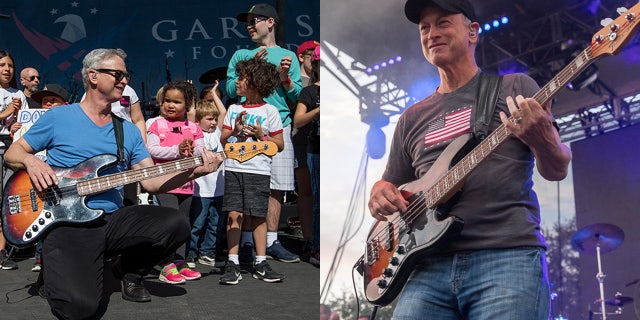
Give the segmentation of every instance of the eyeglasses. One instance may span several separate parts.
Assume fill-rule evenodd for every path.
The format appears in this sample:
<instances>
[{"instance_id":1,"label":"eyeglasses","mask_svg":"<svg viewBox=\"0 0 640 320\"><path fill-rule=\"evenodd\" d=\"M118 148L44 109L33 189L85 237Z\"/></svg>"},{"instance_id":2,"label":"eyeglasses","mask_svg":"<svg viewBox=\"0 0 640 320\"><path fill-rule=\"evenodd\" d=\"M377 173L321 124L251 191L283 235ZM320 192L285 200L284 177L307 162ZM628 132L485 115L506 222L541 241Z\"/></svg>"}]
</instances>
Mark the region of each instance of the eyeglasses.
<instances>
[{"instance_id":1,"label":"eyeglasses","mask_svg":"<svg viewBox=\"0 0 640 320\"><path fill-rule=\"evenodd\" d=\"M41 80L41 76L37 75L39 76L32 76L25 78L23 78L29 81L33 81L37 78L39 80Z\"/></svg>"},{"instance_id":2,"label":"eyeglasses","mask_svg":"<svg viewBox=\"0 0 640 320\"><path fill-rule=\"evenodd\" d=\"M131 75L128 73L119 70L111 69L95 69L95 71L97 71L101 73L106 73L114 77L117 82L118 82L122 81L123 77L127 79L127 83L131 81Z\"/></svg>"},{"instance_id":3,"label":"eyeglasses","mask_svg":"<svg viewBox=\"0 0 640 320\"><path fill-rule=\"evenodd\" d=\"M269 19L265 17L257 17L252 19L251 19L246 22L245 25L248 26L254 26L258 23L262 21L266 21Z\"/></svg>"}]
</instances>

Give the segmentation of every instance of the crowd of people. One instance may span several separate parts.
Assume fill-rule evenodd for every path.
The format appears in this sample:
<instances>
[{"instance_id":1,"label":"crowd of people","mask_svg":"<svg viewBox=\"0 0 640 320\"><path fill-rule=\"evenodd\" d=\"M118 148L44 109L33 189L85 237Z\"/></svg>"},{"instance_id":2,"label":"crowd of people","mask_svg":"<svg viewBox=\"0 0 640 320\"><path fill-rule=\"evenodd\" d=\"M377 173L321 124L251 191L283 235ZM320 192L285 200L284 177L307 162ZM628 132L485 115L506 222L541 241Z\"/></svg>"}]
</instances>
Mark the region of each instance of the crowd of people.
<instances>
[{"instance_id":1,"label":"crowd of people","mask_svg":"<svg viewBox=\"0 0 640 320\"><path fill-rule=\"evenodd\" d=\"M81 73L85 93L79 102L70 103L67 91L58 84L47 84L40 90L41 77L36 67L25 68L19 73L23 91L17 88L15 62L9 51L0 50L0 136L5 149L1 171L9 176L12 171L25 170L37 192L62 187L57 168L73 168L103 154L117 155L117 163L101 169L101 175L157 166L185 159L200 159L184 170L114 188L87 198L87 207L104 211L103 215L87 224L66 224L53 227L37 242L33 270L39 272L38 285L56 317L65 319L88 318L97 312L102 293L105 261L113 261L113 274L120 280L123 300L146 302L152 299L142 280L153 268L159 269L159 280L170 285L201 278L200 268L211 268L222 256L226 261L219 284L234 285L241 281L240 264L252 266L252 277L267 282L282 282L286 276L272 269L266 258L289 263L305 261L319 267L319 80L320 47L317 41L303 42L295 53L276 45L275 28L280 21L275 8L258 3L236 17L243 23L256 48L237 50L229 62L225 88L220 88L223 78L198 93L197 87L189 81L169 82L159 89L156 97L158 116L145 120L137 93L129 85L131 77L127 70L125 50L119 49L93 49L84 58ZM301 256L284 247L277 237L285 192L298 192L298 214L303 233L304 247ZM259 143L264 141L277 146L275 155L259 154L247 160L220 156L228 143ZM10 246L0 232L0 268L15 269L19 266L12 260ZM29 109L47 109L34 124L23 124L17 118L19 111ZM153 195L153 204L140 204L137 197L145 192ZM70 260L83 269L67 267ZM64 210L83 211L84 207L71 207ZM225 93L231 103L225 105L222 98Z\"/></svg>"}]
</instances>

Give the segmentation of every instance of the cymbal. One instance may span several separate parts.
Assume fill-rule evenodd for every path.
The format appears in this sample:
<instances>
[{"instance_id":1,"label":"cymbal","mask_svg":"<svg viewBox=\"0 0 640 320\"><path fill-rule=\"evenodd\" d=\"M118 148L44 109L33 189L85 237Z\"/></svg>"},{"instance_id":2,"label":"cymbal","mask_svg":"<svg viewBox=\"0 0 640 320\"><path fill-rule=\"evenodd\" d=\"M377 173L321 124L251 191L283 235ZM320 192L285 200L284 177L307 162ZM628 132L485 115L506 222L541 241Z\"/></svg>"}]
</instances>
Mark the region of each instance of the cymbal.
<instances>
[{"instance_id":1,"label":"cymbal","mask_svg":"<svg viewBox=\"0 0 640 320\"><path fill-rule=\"evenodd\" d=\"M607 253L612 251L622 244L625 236L623 230L615 225L603 223L599 223L586 226L577 231L572 238L571 241L573 248L579 251L589 254L596 254L598 243L600 247L600 253Z\"/></svg>"},{"instance_id":2,"label":"cymbal","mask_svg":"<svg viewBox=\"0 0 640 320\"><path fill-rule=\"evenodd\" d=\"M615 296L617 297L606 299L605 300L605 304L607 305L621 307L632 302L633 302L634 299L630 297L624 296ZM598 299L594 301L594 304L600 303L602 299Z\"/></svg>"},{"instance_id":3,"label":"cymbal","mask_svg":"<svg viewBox=\"0 0 640 320\"><path fill-rule=\"evenodd\" d=\"M200 83L207 84L212 84L217 80L222 80L226 79L226 76L228 67L220 67L209 70L200 76L199 81Z\"/></svg>"}]
</instances>

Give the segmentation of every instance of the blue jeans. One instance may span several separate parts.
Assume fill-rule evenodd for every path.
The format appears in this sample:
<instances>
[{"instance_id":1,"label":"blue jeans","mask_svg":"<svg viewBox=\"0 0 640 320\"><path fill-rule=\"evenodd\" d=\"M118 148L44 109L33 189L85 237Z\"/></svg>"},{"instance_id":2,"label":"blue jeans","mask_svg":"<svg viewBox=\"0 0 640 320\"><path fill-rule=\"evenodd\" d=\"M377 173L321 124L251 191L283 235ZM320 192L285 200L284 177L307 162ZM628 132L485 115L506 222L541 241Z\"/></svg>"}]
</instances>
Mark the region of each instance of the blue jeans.
<instances>
[{"instance_id":1,"label":"blue jeans","mask_svg":"<svg viewBox=\"0 0 640 320\"><path fill-rule=\"evenodd\" d=\"M419 319L502 319L517 320L548 319L550 308L550 293L544 249L537 247L522 247L520 248L472 251L441 257L431 257L424 259L422 263L417 265L404 287L392 318L396 320Z\"/></svg>"},{"instance_id":2,"label":"blue jeans","mask_svg":"<svg viewBox=\"0 0 640 320\"><path fill-rule=\"evenodd\" d=\"M320 154L307 153L307 163L310 173L313 201L312 211L313 213L313 250L320 250Z\"/></svg>"},{"instance_id":3,"label":"blue jeans","mask_svg":"<svg viewBox=\"0 0 640 320\"><path fill-rule=\"evenodd\" d=\"M198 254L207 255L211 254L215 255L217 238L222 232L219 227L225 224L218 221L221 216L223 199L223 196L213 197L200 197L194 196L192 203L190 215L191 228L191 239L187 254L187 258L197 258Z\"/></svg>"}]
</instances>

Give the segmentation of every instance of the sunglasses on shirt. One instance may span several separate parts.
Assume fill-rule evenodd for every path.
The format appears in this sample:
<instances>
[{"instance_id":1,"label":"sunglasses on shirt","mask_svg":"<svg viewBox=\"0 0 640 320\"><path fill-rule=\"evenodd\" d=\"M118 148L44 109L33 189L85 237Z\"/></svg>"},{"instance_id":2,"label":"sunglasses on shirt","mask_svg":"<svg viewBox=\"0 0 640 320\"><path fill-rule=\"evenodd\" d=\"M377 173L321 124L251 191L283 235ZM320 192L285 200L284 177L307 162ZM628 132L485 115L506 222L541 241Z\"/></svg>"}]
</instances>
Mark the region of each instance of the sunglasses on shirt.
<instances>
[{"instance_id":1,"label":"sunglasses on shirt","mask_svg":"<svg viewBox=\"0 0 640 320\"><path fill-rule=\"evenodd\" d=\"M101 73L105 73L110 75L114 77L117 82L119 82L124 78L126 78L129 83L131 80L131 75L128 73L119 70L111 69L94 69L97 71Z\"/></svg>"}]
</instances>

